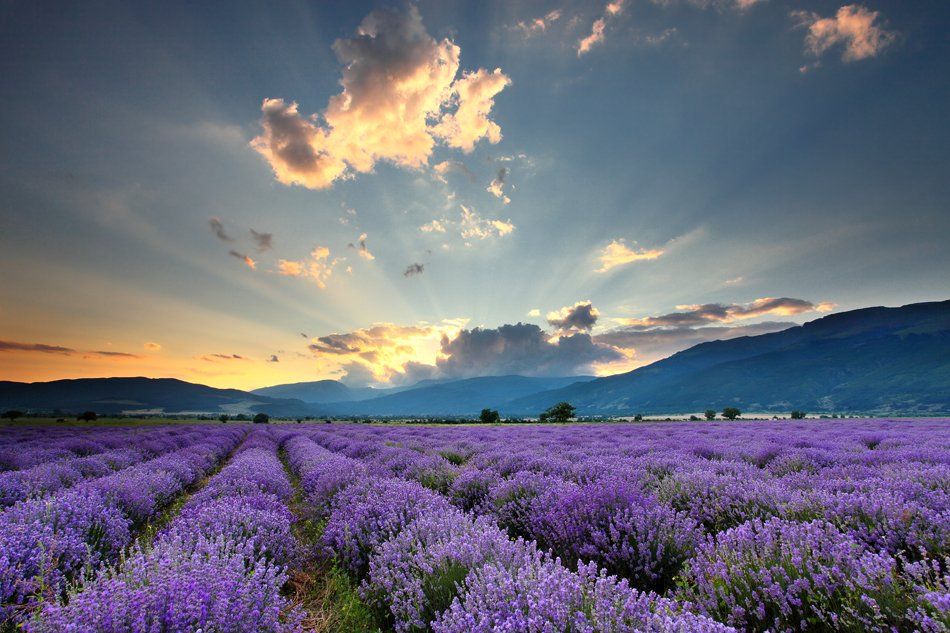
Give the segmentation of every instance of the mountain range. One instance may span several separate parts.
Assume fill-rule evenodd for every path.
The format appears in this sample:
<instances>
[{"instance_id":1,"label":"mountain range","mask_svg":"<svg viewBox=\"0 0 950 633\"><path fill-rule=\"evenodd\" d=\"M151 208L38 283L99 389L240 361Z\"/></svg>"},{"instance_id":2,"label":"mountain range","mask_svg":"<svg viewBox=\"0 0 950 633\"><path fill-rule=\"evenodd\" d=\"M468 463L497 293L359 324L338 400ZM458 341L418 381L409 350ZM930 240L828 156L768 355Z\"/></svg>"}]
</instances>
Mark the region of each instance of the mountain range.
<instances>
[{"instance_id":1,"label":"mountain range","mask_svg":"<svg viewBox=\"0 0 950 633\"><path fill-rule=\"evenodd\" d=\"M897 308L874 307L838 313L775 333L703 343L631 372L598 378L587 376L549 377L491 376L451 380L432 380L390 389L353 388L333 379L280 385L253 390L219 389L173 379L127 378L101 378L32 383L0 382L0 408L32 411L62 411L198 413L250 413L262 410L276 416L461 416L477 414L483 407L498 409L503 415L532 416L558 402L569 401L583 415L670 414L735 406L743 410L784 412L796 407L813 412L852 412L886 414L950 414L950 301L911 304Z\"/></svg>"}]
</instances>

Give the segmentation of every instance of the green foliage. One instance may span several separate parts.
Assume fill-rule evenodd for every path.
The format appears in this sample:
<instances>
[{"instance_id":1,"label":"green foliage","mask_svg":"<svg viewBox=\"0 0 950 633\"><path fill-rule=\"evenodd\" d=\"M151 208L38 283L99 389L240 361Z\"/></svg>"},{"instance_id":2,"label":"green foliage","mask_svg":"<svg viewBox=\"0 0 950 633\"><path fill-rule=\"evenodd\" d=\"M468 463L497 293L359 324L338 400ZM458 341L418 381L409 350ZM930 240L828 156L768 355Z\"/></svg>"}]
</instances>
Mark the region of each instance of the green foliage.
<instances>
[{"instance_id":1,"label":"green foliage","mask_svg":"<svg viewBox=\"0 0 950 633\"><path fill-rule=\"evenodd\" d=\"M643 415L639 413L637 413L634 417L634 421L636 422L640 422L643 421Z\"/></svg>"},{"instance_id":2,"label":"green foliage","mask_svg":"<svg viewBox=\"0 0 950 633\"><path fill-rule=\"evenodd\" d=\"M705 419L710 421L715 419L716 415L716 411L711 409L707 409L704 414L705 418Z\"/></svg>"},{"instance_id":3,"label":"green foliage","mask_svg":"<svg viewBox=\"0 0 950 633\"><path fill-rule=\"evenodd\" d=\"M253 424L265 424L269 423L269 415L265 413L261 412L256 414L253 419Z\"/></svg>"},{"instance_id":4,"label":"green foliage","mask_svg":"<svg viewBox=\"0 0 950 633\"><path fill-rule=\"evenodd\" d=\"M491 424L500 422L500 415L498 411L487 408L481 410L480 416L480 420L482 423Z\"/></svg>"},{"instance_id":5,"label":"green foliage","mask_svg":"<svg viewBox=\"0 0 950 633\"><path fill-rule=\"evenodd\" d=\"M790 415L791 419L799 420L801 419L805 419L806 415L807 414L803 411L797 410L793 410Z\"/></svg>"},{"instance_id":6,"label":"green foliage","mask_svg":"<svg viewBox=\"0 0 950 633\"><path fill-rule=\"evenodd\" d=\"M575 407L568 402L561 402L548 409L539 416L540 421L545 422L549 421L556 422L567 422L575 416Z\"/></svg>"},{"instance_id":7,"label":"green foliage","mask_svg":"<svg viewBox=\"0 0 950 633\"><path fill-rule=\"evenodd\" d=\"M218 416L218 420L223 423L225 423L229 420L229 416L226 414L222 414Z\"/></svg>"},{"instance_id":8,"label":"green foliage","mask_svg":"<svg viewBox=\"0 0 950 633\"><path fill-rule=\"evenodd\" d=\"M15 421L16 419L24 416L24 413L22 411L14 410L9 410L2 413L2 418L12 420L10 421Z\"/></svg>"},{"instance_id":9,"label":"green foliage","mask_svg":"<svg viewBox=\"0 0 950 633\"><path fill-rule=\"evenodd\" d=\"M92 411L86 411L77 416L77 420L89 422L90 421L94 421L98 419L98 415Z\"/></svg>"},{"instance_id":10,"label":"green foliage","mask_svg":"<svg viewBox=\"0 0 950 633\"><path fill-rule=\"evenodd\" d=\"M741 416L741 412L738 408L734 407L725 407L722 411L722 417L729 420L734 420Z\"/></svg>"},{"instance_id":11,"label":"green foliage","mask_svg":"<svg viewBox=\"0 0 950 633\"><path fill-rule=\"evenodd\" d=\"M434 619L435 615L447 609L458 594L458 587L462 585L469 572L469 568L455 561L449 561L435 569L424 577L423 584L423 592L425 596L427 607L423 619L428 620Z\"/></svg>"}]
</instances>

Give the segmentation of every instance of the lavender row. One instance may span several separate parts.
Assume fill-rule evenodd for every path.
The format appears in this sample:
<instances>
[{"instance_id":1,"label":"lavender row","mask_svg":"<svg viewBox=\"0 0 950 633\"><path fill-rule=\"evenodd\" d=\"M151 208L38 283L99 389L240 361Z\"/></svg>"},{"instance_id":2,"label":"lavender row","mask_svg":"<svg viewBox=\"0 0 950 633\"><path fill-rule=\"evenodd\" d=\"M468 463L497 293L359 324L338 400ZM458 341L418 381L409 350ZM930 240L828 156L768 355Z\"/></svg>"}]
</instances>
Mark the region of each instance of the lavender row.
<instances>
[{"instance_id":1,"label":"lavender row","mask_svg":"<svg viewBox=\"0 0 950 633\"><path fill-rule=\"evenodd\" d=\"M116 566L108 569L64 600L49 603L26 628L33 632L113 633L142 633L156 631L225 631L237 633L268 632L279 633L300 631L300 617L279 592L286 580L285 568L295 554L295 542L291 530L292 516L285 505L292 489L277 455L277 440L267 431L254 431L240 447L231 461L183 506L181 513L157 536L150 548L136 547Z\"/></svg>"},{"instance_id":2,"label":"lavender row","mask_svg":"<svg viewBox=\"0 0 950 633\"><path fill-rule=\"evenodd\" d=\"M300 436L286 442L289 461L300 477L314 513L327 519L321 539L323 547L360 581L360 593L397 631L432 630L445 633L468 631L716 631L732 630L703 617L685 613L679 605L650 593L642 593L591 565L572 572L528 541L512 540L491 520L461 512L440 495L414 482L371 474L371 469L352 459L337 455Z\"/></svg>"},{"instance_id":3,"label":"lavender row","mask_svg":"<svg viewBox=\"0 0 950 633\"><path fill-rule=\"evenodd\" d=\"M30 427L19 429L3 429L0 434L0 472L22 470L53 461L93 455L110 450L134 446L148 455L157 454L166 438L194 433L194 426L175 426L139 427L106 427L86 428L68 427L64 428Z\"/></svg>"},{"instance_id":4,"label":"lavender row","mask_svg":"<svg viewBox=\"0 0 950 633\"><path fill-rule=\"evenodd\" d=\"M240 442L246 432L237 428L209 431L201 441L110 475L84 483L54 495L20 502L0 514L0 621L24 619L39 601L55 599L68 582L104 563L113 562L131 542L134 531L170 502L189 485L198 481Z\"/></svg>"},{"instance_id":5,"label":"lavender row","mask_svg":"<svg viewBox=\"0 0 950 633\"><path fill-rule=\"evenodd\" d=\"M659 450L635 441L623 444L624 427L610 427L620 449L607 461L595 439L603 427L568 427L594 436L589 443L567 441L554 453L545 451L548 437L520 446L509 434L505 449L472 440L481 430L428 437L429 429L351 429L313 434L323 444L364 461L375 474L404 476L446 493L456 505L496 519L511 535L537 540L542 548L575 563L580 574L588 562L629 579L637 588L665 592L702 613L747 630L798 630L806 623L828 630L944 630L950 623L946 553L947 531L945 454L933 449L946 443L946 428L925 425L929 433L915 445L865 429L845 430L860 440L840 446L811 446L800 436L792 450L746 443L741 450L752 459L724 460L735 444L727 435L721 445L674 447L658 437ZM821 470L789 466L824 462ZM867 456L874 449L901 455ZM569 463L561 457L566 452L574 453Z\"/></svg>"},{"instance_id":6,"label":"lavender row","mask_svg":"<svg viewBox=\"0 0 950 633\"><path fill-rule=\"evenodd\" d=\"M207 432L200 430L192 430L186 433L163 430L149 436L129 435L123 438L125 446L84 455L52 460L25 469L0 473L0 507L7 507L19 501L60 491L83 481L104 476L165 453L188 446L204 437ZM140 447L134 440L148 440Z\"/></svg>"}]
</instances>

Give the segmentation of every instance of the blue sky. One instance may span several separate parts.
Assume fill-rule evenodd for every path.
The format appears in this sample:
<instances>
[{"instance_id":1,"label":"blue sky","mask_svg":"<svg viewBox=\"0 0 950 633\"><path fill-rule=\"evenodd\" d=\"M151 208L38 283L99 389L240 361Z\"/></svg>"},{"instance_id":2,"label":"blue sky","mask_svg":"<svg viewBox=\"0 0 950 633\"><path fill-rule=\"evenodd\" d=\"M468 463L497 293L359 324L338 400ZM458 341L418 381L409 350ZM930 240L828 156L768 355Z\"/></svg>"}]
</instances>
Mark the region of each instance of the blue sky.
<instances>
[{"instance_id":1,"label":"blue sky","mask_svg":"<svg viewBox=\"0 0 950 633\"><path fill-rule=\"evenodd\" d=\"M948 83L950 8L944 2L873 2L628 0L624 2L334 3L84 3L6 2L0 5L0 148L4 167L0 174L0 379L34 380L97 375L170 375L217 385L252 387L278 382L333 377L360 384L500 373L612 373L641 365L703 340L772 330L835 310L948 298L950 262Z\"/></svg>"}]
</instances>

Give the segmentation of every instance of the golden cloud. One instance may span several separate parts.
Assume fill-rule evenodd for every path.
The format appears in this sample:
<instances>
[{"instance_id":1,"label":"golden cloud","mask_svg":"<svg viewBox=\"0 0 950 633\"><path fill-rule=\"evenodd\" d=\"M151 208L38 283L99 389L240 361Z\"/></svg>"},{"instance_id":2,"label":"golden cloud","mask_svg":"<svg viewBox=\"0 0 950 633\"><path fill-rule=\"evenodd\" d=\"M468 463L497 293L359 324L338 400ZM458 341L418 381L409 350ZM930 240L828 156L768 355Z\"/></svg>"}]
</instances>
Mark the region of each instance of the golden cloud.
<instances>
[{"instance_id":1,"label":"golden cloud","mask_svg":"<svg viewBox=\"0 0 950 633\"><path fill-rule=\"evenodd\" d=\"M595 271L602 273L606 272L618 266L638 261L656 260L664 254L664 250L660 249L634 249L627 246L624 239L615 239L602 249L597 258L600 263L600 267Z\"/></svg>"}]
</instances>

